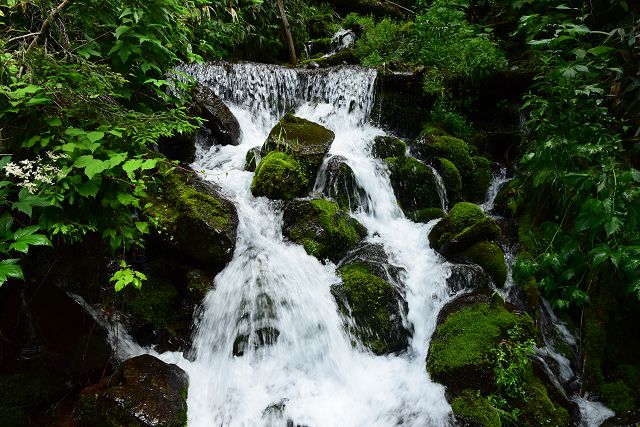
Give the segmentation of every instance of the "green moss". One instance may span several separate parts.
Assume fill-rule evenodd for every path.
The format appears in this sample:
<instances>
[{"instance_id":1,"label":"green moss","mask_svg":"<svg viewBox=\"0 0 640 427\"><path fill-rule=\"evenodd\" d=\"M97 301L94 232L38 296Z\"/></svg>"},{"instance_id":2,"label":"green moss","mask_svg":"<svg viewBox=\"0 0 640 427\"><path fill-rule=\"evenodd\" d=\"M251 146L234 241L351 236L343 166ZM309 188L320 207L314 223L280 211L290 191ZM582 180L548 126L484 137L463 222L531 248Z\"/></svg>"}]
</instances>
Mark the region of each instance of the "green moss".
<instances>
[{"instance_id":1,"label":"green moss","mask_svg":"<svg viewBox=\"0 0 640 427\"><path fill-rule=\"evenodd\" d=\"M178 300L179 294L178 290L168 282L158 281L148 281L141 290L134 289L129 287L126 292L125 307L127 312L142 320L150 322L157 328L165 328L174 323L178 320L175 304Z\"/></svg>"},{"instance_id":2,"label":"green moss","mask_svg":"<svg viewBox=\"0 0 640 427\"><path fill-rule=\"evenodd\" d=\"M427 158L443 158L452 162L461 174L464 184L468 184L474 167L473 161L471 157L468 144L464 141L460 139L445 135L431 134L426 134L420 141L417 148L421 155Z\"/></svg>"},{"instance_id":3,"label":"green moss","mask_svg":"<svg viewBox=\"0 0 640 427\"><path fill-rule=\"evenodd\" d=\"M297 161L287 154L276 151L272 151L258 164L251 187L252 194L257 197L264 196L273 199L277 199L290 200L296 197L303 196L307 192L309 185L309 181L306 175L305 168Z\"/></svg>"},{"instance_id":4,"label":"green moss","mask_svg":"<svg viewBox=\"0 0 640 427\"><path fill-rule=\"evenodd\" d=\"M356 220L334 202L324 199L317 199L309 201L304 201L287 208L285 232L292 241L303 245L307 253L320 259L328 258L335 261L339 260L347 251L353 249L366 234L366 229Z\"/></svg>"},{"instance_id":5,"label":"green moss","mask_svg":"<svg viewBox=\"0 0 640 427\"><path fill-rule=\"evenodd\" d=\"M462 189L462 178L460 173L454 163L447 159L443 158L436 158L435 167L441 176L447 190L447 195L450 202L457 201L460 197Z\"/></svg>"},{"instance_id":6,"label":"green moss","mask_svg":"<svg viewBox=\"0 0 640 427\"><path fill-rule=\"evenodd\" d=\"M606 383L601 386L600 391L601 397L604 404L618 415L620 415L628 411L635 409L635 404L632 390L622 381L617 381L612 383Z\"/></svg>"},{"instance_id":7,"label":"green moss","mask_svg":"<svg viewBox=\"0 0 640 427\"><path fill-rule=\"evenodd\" d=\"M454 415L459 419L467 422L473 425L484 427L501 427L500 415L487 399L481 396L479 392L474 390L464 390L461 394L457 396L452 400L451 404Z\"/></svg>"},{"instance_id":8,"label":"green moss","mask_svg":"<svg viewBox=\"0 0 640 427\"><path fill-rule=\"evenodd\" d=\"M509 215L513 217L517 217L524 203L524 197L523 184L520 178L515 178L504 186L498 193L495 200L495 211Z\"/></svg>"},{"instance_id":9,"label":"green moss","mask_svg":"<svg viewBox=\"0 0 640 427\"><path fill-rule=\"evenodd\" d=\"M374 157L382 159L392 157L401 157L405 156L407 146L403 141L397 138L389 136L377 136L374 140L371 150Z\"/></svg>"},{"instance_id":10,"label":"green moss","mask_svg":"<svg viewBox=\"0 0 640 427\"><path fill-rule=\"evenodd\" d=\"M507 331L519 324L530 336L533 329L533 323L527 315L518 316L510 312L500 305L489 305L484 302L476 305L462 309L448 316L445 321L437 327L431 345L427 362L428 371L436 381L443 382L453 390L461 390L467 388L487 389L494 382L494 361L492 350L499 341L507 336Z\"/></svg>"},{"instance_id":11,"label":"green moss","mask_svg":"<svg viewBox=\"0 0 640 427\"><path fill-rule=\"evenodd\" d=\"M462 257L466 258L482 267L485 272L492 278L496 286L501 287L504 285L507 277L507 267L502 249L496 244L496 243L483 241L475 244L460 254Z\"/></svg>"},{"instance_id":12,"label":"green moss","mask_svg":"<svg viewBox=\"0 0 640 427\"><path fill-rule=\"evenodd\" d=\"M587 316L584 322L582 336L582 341L584 344L584 364L583 368L584 376L584 385L587 390L598 390L605 382L602 366L603 363L602 358L606 350L606 346L607 342L605 329L599 321L591 316Z\"/></svg>"},{"instance_id":13,"label":"green moss","mask_svg":"<svg viewBox=\"0 0 640 427\"><path fill-rule=\"evenodd\" d=\"M437 208L441 207L441 203L437 189L437 182L433 172L429 167L414 158L406 157L385 158L391 172L391 182L398 201L403 210L407 213L426 208Z\"/></svg>"},{"instance_id":14,"label":"green moss","mask_svg":"<svg viewBox=\"0 0 640 427\"><path fill-rule=\"evenodd\" d=\"M459 202L450 211L447 216L434 227L429 235L429 239L433 248L440 248L446 242L450 240L465 229L484 219L485 215L484 211L478 206L472 203L464 202Z\"/></svg>"},{"instance_id":15,"label":"green moss","mask_svg":"<svg viewBox=\"0 0 640 427\"><path fill-rule=\"evenodd\" d=\"M38 369L33 370L0 375L0 419L5 426L21 426L32 425L28 420L28 415L34 411L43 409L61 399L68 390L62 379L54 377L51 373Z\"/></svg>"},{"instance_id":16,"label":"green moss","mask_svg":"<svg viewBox=\"0 0 640 427\"><path fill-rule=\"evenodd\" d=\"M288 154L302 166L301 170L308 181L307 186L311 185L315 180L319 168L335 137L334 133L328 129L318 124L287 113L276 125L270 133L262 148L262 155L275 151L279 151Z\"/></svg>"},{"instance_id":17,"label":"green moss","mask_svg":"<svg viewBox=\"0 0 640 427\"><path fill-rule=\"evenodd\" d=\"M568 426L572 425L570 415L566 409L554 403L550 398L547 390L543 382L533 374L531 368L523 380L524 382L525 397L524 401L514 402L514 406L518 407L520 411L519 421L522 425L531 427L544 426L554 427L559 426Z\"/></svg>"},{"instance_id":18,"label":"green moss","mask_svg":"<svg viewBox=\"0 0 640 427\"><path fill-rule=\"evenodd\" d=\"M492 178L492 162L486 158L477 156L478 157L472 157L473 168L470 172L468 180L465 181L464 192L467 200L479 202L483 201Z\"/></svg>"},{"instance_id":19,"label":"green moss","mask_svg":"<svg viewBox=\"0 0 640 427\"><path fill-rule=\"evenodd\" d=\"M442 209L438 208L426 208L422 209L408 213L407 217L416 222L427 223L432 220L444 217L446 214Z\"/></svg>"},{"instance_id":20,"label":"green moss","mask_svg":"<svg viewBox=\"0 0 640 427\"><path fill-rule=\"evenodd\" d=\"M343 281L342 291L351 309L351 314L357 326L355 332L363 344L377 354L386 354L394 351L396 346L394 341L398 339L394 326L391 320L393 313L392 307L397 306L392 286L371 272L365 263L354 263L342 267L337 271Z\"/></svg>"}]
</instances>

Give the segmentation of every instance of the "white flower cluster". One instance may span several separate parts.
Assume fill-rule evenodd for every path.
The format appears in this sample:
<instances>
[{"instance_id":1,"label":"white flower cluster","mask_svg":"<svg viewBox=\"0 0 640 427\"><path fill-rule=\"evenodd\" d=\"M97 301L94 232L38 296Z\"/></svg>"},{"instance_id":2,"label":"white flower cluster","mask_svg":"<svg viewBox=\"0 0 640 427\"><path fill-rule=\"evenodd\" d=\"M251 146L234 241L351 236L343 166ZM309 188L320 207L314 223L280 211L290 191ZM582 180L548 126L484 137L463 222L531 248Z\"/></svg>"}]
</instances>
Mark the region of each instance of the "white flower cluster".
<instances>
[{"instance_id":1,"label":"white flower cluster","mask_svg":"<svg viewBox=\"0 0 640 427\"><path fill-rule=\"evenodd\" d=\"M16 178L20 181L18 185L27 189L32 193L36 193L41 185L53 185L56 178L58 178L61 170L55 166L54 162L59 159L66 157L65 155L51 152L47 152L45 157L37 156L35 160L24 159L16 163L10 162L5 165L4 171L7 176Z\"/></svg>"}]
</instances>

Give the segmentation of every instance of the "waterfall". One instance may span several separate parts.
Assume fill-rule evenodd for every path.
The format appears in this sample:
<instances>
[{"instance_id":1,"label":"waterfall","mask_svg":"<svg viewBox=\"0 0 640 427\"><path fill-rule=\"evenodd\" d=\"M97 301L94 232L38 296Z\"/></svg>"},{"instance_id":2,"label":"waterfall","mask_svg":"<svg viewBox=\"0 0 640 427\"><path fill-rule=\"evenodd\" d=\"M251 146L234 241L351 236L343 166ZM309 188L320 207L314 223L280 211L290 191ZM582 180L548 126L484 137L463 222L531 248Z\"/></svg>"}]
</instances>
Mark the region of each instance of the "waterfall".
<instances>
[{"instance_id":1,"label":"waterfall","mask_svg":"<svg viewBox=\"0 0 640 427\"><path fill-rule=\"evenodd\" d=\"M435 328L437 314L448 298L446 279L450 273L447 266L429 246L427 235L432 225L409 222L398 207L389 179L389 173L382 161L370 157L372 138L385 132L368 124L374 100L375 70L343 66L326 71L293 70L269 65L241 64L187 65L181 70L205 84L225 101L240 122L243 136L239 146L214 146L209 150L199 149L193 168L218 185L237 208L239 219L237 246L232 262L215 278L215 288L206 296L194 339L194 361L188 361L176 354L162 354L164 360L178 364L190 374L188 426L281 426L286 425L325 426L442 426L451 424L450 408L445 398L443 386L431 382L424 368L430 337ZM302 247L282 239L282 203L253 197L249 189L254 173L243 171L245 155L250 148L262 145L271 129L285 112L294 110L295 114L326 126L337 135L328 156L342 156L353 171L363 198L352 215L368 228L368 242L382 245L392 264L399 269L409 310L407 320L413 333L409 349L400 355L376 356L359 346L347 332L329 288L340 281L333 263L323 264L306 253Z\"/></svg>"}]
</instances>

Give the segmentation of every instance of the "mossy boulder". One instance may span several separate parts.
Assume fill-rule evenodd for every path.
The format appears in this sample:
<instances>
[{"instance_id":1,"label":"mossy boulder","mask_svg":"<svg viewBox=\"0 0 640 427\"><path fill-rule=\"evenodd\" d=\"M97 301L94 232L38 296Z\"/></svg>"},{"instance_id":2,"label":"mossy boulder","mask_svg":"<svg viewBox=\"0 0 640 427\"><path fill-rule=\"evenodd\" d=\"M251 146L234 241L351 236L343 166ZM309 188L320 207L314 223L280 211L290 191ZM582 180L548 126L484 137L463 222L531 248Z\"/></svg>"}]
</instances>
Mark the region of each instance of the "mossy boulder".
<instances>
[{"instance_id":1,"label":"mossy boulder","mask_svg":"<svg viewBox=\"0 0 640 427\"><path fill-rule=\"evenodd\" d=\"M165 363L150 355L143 355L126 360L113 375L93 386L88 387L81 392L74 412L80 421L96 427L109 427L118 425L133 427L184 427L187 421L187 405L188 375L176 365Z\"/></svg>"},{"instance_id":2,"label":"mossy boulder","mask_svg":"<svg viewBox=\"0 0 640 427\"><path fill-rule=\"evenodd\" d=\"M442 206L438 190L438 185L434 174L431 168L414 158L408 157L395 157L385 159L390 171L390 175L391 183L398 201L405 214L410 215L412 212L427 208L441 208Z\"/></svg>"},{"instance_id":3,"label":"mossy boulder","mask_svg":"<svg viewBox=\"0 0 640 427\"><path fill-rule=\"evenodd\" d=\"M454 414L458 420L464 422L466 425L484 427L502 427L499 413L491 403L476 390L465 390L457 396L451 402L451 406Z\"/></svg>"},{"instance_id":4,"label":"mossy boulder","mask_svg":"<svg viewBox=\"0 0 640 427\"><path fill-rule=\"evenodd\" d=\"M470 177L464 188L464 193L467 200L475 201L479 202L484 200L493 175L492 166L492 162L487 158L479 156L472 157L473 167L470 174Z\"/></svg>"},{"instance_id":5,"label":"mossy boulder","mask_svg":"<svg viewBox=\"0 0 640 427\"><path fill-rule=\"evenodd\" d=\"M170 170L162 173L157 184L151 191L151 199L153 203L152 213L157 217L160 231L156 237L161 243L179 256L188 259L204 269L215 272L221 271L231 259L235 249L238 221L236 209L234 205L220 194L214 185L201 180L192 172L185 172L177 170Z\"/></svg>"},{"instance_id":6,"label":"mossy boulder","mask_svg":"<svg viewBox=\"0 0 640 427\"><path fill-rule=\"evenodd\" d=\"M496 221L492 218L487 217L462 230L443 243L438 250L443 256L448 257L458 254L479 242L484 241L492 241L498 238L501 232L500 228Z\"/></svg>"},{"instance_id":7,"label":"mossy boulder","mask_svg":"<svg viewBox=\"0 0 640 427\"><path fill-rule=\"evenodd\" d=\"M487 189L490 183L492 175L491 161L483 157L474 155L474 148L463 140L447 135L443 135L441 131L436 132L425 132L417 141L415 145L416 150L421 158L432 161L443 177L443 180L451 186L452 190L457 188L455 173L449 164L442 165L442 159L449 161L459 173L461 180L461 190L458 194L468 201L479 202L483 201ZM455 196L455 190L451 193Z\"/></svg>"},{"instance_id":8,"label":"mossy boulder","mask_svg":"<svg viewBox=\"0 0 640 427\"><path fill-rule=\"evenodd\" d=\"M424 208L408 213L407 216L411 220L416 222L427 223L435 219L443 218L447 214L440 208Z\"/></svg>"},{"instance_id":9,"label":"mossy boulder","mask_svg":"<svg viewBox=\"0 0 640 427\"><path fill-rule=\"evenodd\" d=\"M372 155L377 158L383 159L391 157L404 157L406 153L407 145L401 140L395 137L389 136L376 136L374 139L371 149Z\"/></svg>"},{"instance_id":10,"label":"mossy boulder","mask_svg":"<svg viewBox=\"0 0 640 427\"><path fill-rule=\"evenodd\" d=\"M214 138L216 143L220 145L238 145L241 137L241 131L239 123L236 118L230 110L218 96L209 88L203 85L195 85L192 95L192 104L190 107L190 114L201 117L205 119L203 127L209 131L210 135Z\"/></svg>"},{"instance_id":11,"label":"mossy boulder","mask_svg":"<svg viewBox=\"0 0 640 427\"><path fill-rule=\"evenodd\" d=\"M554 401L544 382L537 376L531 362L523 366L518 377L522 395L512 395L496 383L498 348L505 345L528 345L527 341L535 338L535 328L532 319L526 314L517 312L513 306L505 305L501 300L493 298L489 292L475 292L460 296L445 306L440 314L427 359L427 368L433 379L444 384L455 415L463 425L500 426L500 422L496 423L495 408L486 398L491 395L503 398L508 408L519 410L518 425L529 426L571 426L570 414L562 401ZM503 351L504 357L514 357Z\"/></svg>"},{"instance_id":12,"label":"mossy boulder","mask_svg":"<svg viewBox=\"0 0 640 427\"><path fill-rule=\"evenodd\" d=\"M342 280L342 284L333 286L331 290L343 314L352 318L355 325L351 331L365 347L377 354L388 354L404 351L408 345L408 333L403 324L401 311L399 301L402 297L396 289L387 281L376 275L372 268L364 262L353 262L339 268L338 273Z\"/></svg>"},{"instance_id":13,"label":"mossy boulder","mask_svg":"<svg viewBox=\"0 0 640 427\"><path fill-rule=\"evenodd\" d=\"M459 253L457 257L474 263L480 266L490 276L497 287L501 287L505 284L507 276L507 267L503 250L494 242L482 241Z\"/></svg>"},{"instance_id":14,"label":"mossy boulder","mask_svg":"<svg viewBox=\"0 0 640 427\"><path fill-rule=\"evenodd\" d=\"M307 180L307 187L312 186L325 156L335 138L335 134L330 130L318 124L287 113L276 125L271 131L267 139L262 146L262 155L266 156L269 152L278 151L288 154L300 164Z\"/></svg>"},{"instance_id":15,"label":"mossy boulder","mask_svg":"<svg viewBox=\"0 0 640 427\"><path fill-rule=\"evenodd\" d=\"M324 195L335 200L342 209L349 210L354 210L359 207L361 197L365 192L358 184L353 171L347 163L345 158L340 156L333 156L327 162L324 180Z\"/></svg>"},{"instance_id":16,"label":"mossy boulder","mask_svg":"<svg viewBox=\"0 0 640 427\"><path fill-rule=\"evenodd\" d=\"M433 166L441 176L447 191L447 195L449 203L454 203L460 200L462 192L462 178L460 173L454 163L447 159L443 158L436 158L433 162Z\"/></svg>"},{"instance_id":17,"label":"mossy boulder","mask_svg":"<svg viewBox=\"0 0 640 427\"><path fill-rule=\"evenodd\" d=\"M303 245L307 253L320 259L329 259L335 262L339 260L350 250L356 247L366 234L366 229L347 212L339 208L337 203L324 199L316 199L312 200L296 201L290 203L285 207L283 232L291 241Z\"/></svg>"},{"instance_id":18,"label":"mossy boulder","mask_svg":"<svg viewBox=\"0 0 640 427\"><path fill-rule=\"evenodd\" d=\"M245 171L255 172L257 165L261 160L262 156L260 147L253 147L247 151L245 159Z\"/></svg>"},{"instance_id":19,"label":"mossy boulder","mask_svg":"<svg viewBox=\"0 0 640 427\"><path fill-rule=\"evenodd\" d=\"M427 362L427 368L433 379L446 385L449 393L457 394L466 389L475 389L484 392L488 392L494 382L494 369L495 359L493 350L500 340L508 338L508 331L518 325L531 336L533 332L533 323L527 315L518 315L511 312L500 304L482 302L468 306L463 304L461 309L446 316L437 327L432 339ZM456 300L448 305L455 307ZM451 311L451 307L445 309Z\"/></svg>"},{"instance_id":20,"label":"mossy boulder","mask_svg":"<svg viewBox=\"0 0 640 427\"><path fill-rule=\"evenodd\" d=\"M275 200L289 200L306 195L309 190L310 185L306 170L301 163L291 156L283 152L273 151L266 155L257 166L251 187L252 194L257 197L263 196Z\"/></svg>"},{"instance_id":21,"label":"mossy boulder","mask_svg":"<svg viewBox=\"0 0 640 427\"><path fill-rule=\"evenodd\" d=\"M448 215L433 228L429 235L429 239L431 244L436 250L442 247L444 244L453 239L466 229L485 219L486 215L480 207L472 203L464 202L460 202L453 206Z\"/></svg>"},{"instance_id":22,"label":"mossy boulder","mask_svg":"<svg viewBox=\"0 0 640 427\"><path fill-rule=\"evenodd\" d=\"M606 406L615 412L618 417L637 408L634 399L633 390L622 381L615 381L617 382L606 383L601 386L600 391L601 399Z\"/></svg>"}]
</instances>

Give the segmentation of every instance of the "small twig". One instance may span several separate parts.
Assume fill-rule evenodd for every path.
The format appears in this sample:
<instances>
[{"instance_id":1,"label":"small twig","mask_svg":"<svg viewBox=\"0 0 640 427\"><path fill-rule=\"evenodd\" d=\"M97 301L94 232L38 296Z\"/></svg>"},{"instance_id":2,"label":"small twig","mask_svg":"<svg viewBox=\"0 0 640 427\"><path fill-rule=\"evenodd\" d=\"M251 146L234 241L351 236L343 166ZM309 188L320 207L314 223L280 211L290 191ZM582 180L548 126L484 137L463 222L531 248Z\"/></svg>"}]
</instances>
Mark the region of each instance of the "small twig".
<instances>
[{"instance_id":1,"label":"small twig","mask_svg":"<svg viewBox=\"0 0 640 427\"><path fill-rule=\"evenodd\" d=\"M41 33L39 32L34 32L32 33L31 33L19 36L12 38L7 41L7 44L13 42L13 41L17 41L22 39L38 35Z\"/></svg>"}]
</instances>

